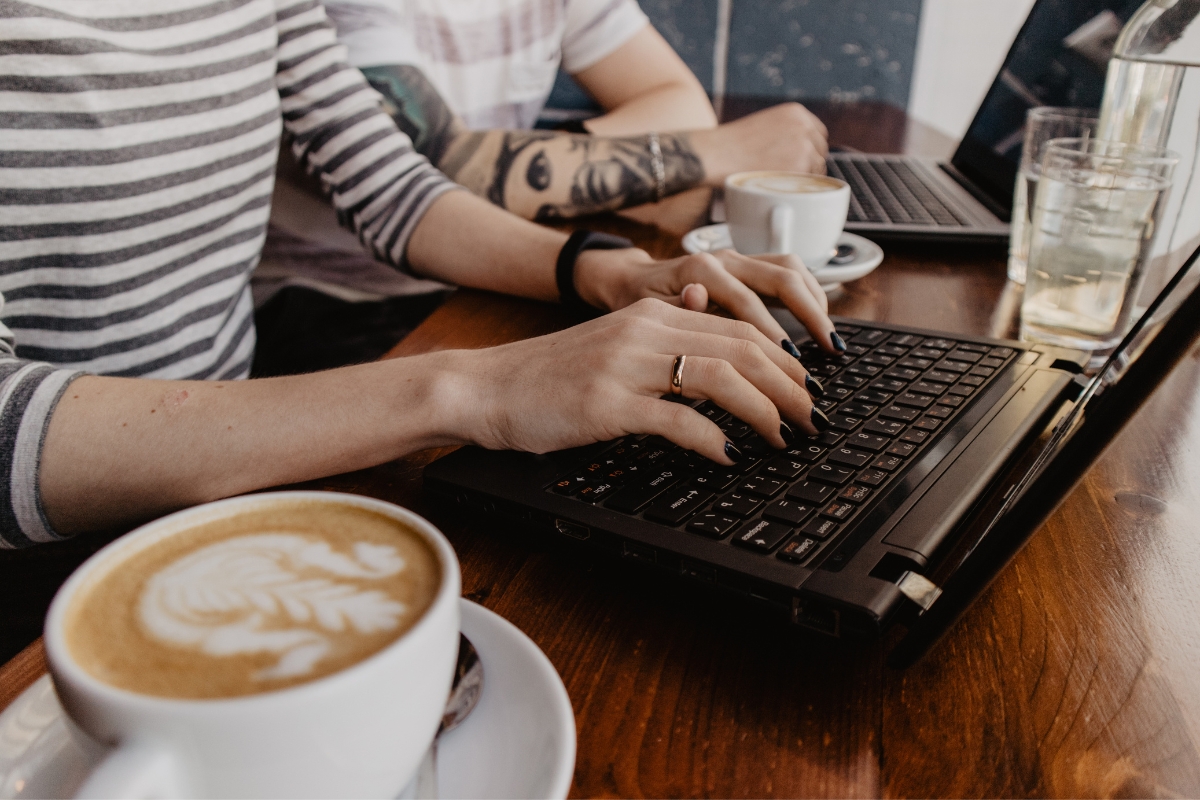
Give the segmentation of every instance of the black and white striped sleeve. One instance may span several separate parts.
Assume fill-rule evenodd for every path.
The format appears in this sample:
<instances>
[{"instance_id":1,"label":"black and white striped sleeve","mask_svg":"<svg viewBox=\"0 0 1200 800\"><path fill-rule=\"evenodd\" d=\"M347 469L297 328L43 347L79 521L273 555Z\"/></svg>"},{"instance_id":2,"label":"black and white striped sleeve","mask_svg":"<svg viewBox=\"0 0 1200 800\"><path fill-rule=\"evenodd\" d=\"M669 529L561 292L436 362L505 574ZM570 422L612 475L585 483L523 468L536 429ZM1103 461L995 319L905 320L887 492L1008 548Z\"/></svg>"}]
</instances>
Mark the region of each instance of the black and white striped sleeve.
<instances>
[{"instance_id":1,"label":"black and white striped sleeve","mask_svg":"<svg viewBox=\"0 0 1200 800\"><path fill-rule=\"evenodd\" d=\"M321 182L336 208L340 222L354 232L375 257L403 269L405 247L410 235L433 201L447 190L459 188L413 148L412 142L383 110L380 98L355 68L348 66L346 49L336 41L336 33L318 0L276 0L279 38L277 86L281 100L284 128L294 154Z\"/></svg>"},{"instance_id":2,"label":"black and white striped sleeve","mask_svg":"<svg viewBox=\"0 0 1200 800\"><path fill-rule=\"evenodd\" d=\"M14 351L14 337L8 328L0 321L0 483L0 549L10 549L60 539L50 526L42 507L38 481L41 449L51 414L69 383L83 373L73 370L56 368L47 363L18 358ZM0 294L0 311L4 305Z\"/></svg>"}]
</instances>

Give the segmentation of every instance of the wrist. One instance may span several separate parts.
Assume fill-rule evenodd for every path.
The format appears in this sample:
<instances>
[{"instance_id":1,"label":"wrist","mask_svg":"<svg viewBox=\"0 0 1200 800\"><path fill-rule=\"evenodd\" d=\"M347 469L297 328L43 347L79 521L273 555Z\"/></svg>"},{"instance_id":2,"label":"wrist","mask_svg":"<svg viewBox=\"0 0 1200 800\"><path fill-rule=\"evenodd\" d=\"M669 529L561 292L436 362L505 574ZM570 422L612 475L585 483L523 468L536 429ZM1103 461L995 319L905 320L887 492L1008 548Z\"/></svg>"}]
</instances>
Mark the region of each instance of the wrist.
<instances>
[{"instance_id":1,"label":"wrist","mask_svg":"<svg viewBox=\"0 0 1200 800\"><path fill-rule=\"evenodd\" d=\"M715 128L690 132L690 139L693 149L703 168L703 185L711 187L723 187L726 177L741 170L735 162L736 147L726 140L726 125Z\"/></svg>"},{"instance_id":2,"label":"wrist","mask_svg":"<svg viewBox=\"0 0 1200 800\"><path fill-rule=\"evenodd\" d=\"M379 362L379 366L389 370L380 392L391 399L385 412L389 423L382 429L390 429L399 456L423 449L466 444L476 441L475 425L478 420L479 397L471 366L464 357L470 351L443 351Z\"/></svg>"},{"instance_id":3,"label":"wrist","mask_svg":"<svg viewBox=\"0 0 1200 800\"><path fill-rule=\"evenodd\" d=\"M581 298L590 305L605 311L612 311L625 307L638 298L633 296L634 275L652 260L646 252L638 248L626 248L618 250L586 250L580 253L575 263L575 287Z\"/></svg>"}]
</instances>

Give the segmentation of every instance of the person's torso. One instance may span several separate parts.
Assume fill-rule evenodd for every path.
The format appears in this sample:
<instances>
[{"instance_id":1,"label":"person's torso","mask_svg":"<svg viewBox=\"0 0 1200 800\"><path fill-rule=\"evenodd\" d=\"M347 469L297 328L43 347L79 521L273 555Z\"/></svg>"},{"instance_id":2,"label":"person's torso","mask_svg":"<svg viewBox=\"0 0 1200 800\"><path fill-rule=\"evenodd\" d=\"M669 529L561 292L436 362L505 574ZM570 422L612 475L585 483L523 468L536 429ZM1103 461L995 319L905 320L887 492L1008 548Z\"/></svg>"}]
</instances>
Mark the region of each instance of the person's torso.
<instances>
[{"instance_id":1,"label":"person's torso","mask_svg":"<svg viewBox=\"0 0 1200 800\"><path fill-rule=\"evenodd\" d=\"M0 5L0 248L0 291L5 299L4 320L16 336L18 355L102 373L176 378L243 377L248 371L255 341L248 282L264 240L281 128L279 98L275 85L277 37L274 0L161 0L151 16L139 0L58 0L43 6L33 3Z\"/></svg>"}]
</instances>

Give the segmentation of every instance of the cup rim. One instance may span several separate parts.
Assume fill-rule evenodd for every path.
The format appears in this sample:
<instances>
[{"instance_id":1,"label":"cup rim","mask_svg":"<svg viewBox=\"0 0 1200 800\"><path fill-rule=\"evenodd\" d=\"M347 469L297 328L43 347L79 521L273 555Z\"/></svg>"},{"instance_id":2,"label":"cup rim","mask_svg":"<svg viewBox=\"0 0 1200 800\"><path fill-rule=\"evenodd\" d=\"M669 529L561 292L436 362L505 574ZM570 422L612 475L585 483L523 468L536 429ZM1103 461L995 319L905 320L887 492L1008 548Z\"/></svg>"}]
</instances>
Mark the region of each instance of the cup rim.
<instances>
[{"instance_id":1,"label":"cup rim","mask_svg":"<svg viewBox=\"0 0 1200 800\"><path fill-rule=\"evenodd\" d=\"M825 194L825 192L789 193L764 189L756 186L740 186L731 184L735 180L746 176L761 175L783 175L795 177L817 178L834 182L839 185L835 188L831 188L827 191L831 193L850 189L849 184L844 180L824 174L785 170L748 170L731 174L724 180L724 186L727 191L732 190L755 194L768 197L796 197L806 195L816 195Z\"/></svg>"},{"instance_id":2,"label":"cup rim","mask_svg":"<svg viewBox=\"0 0 1200 800\"><path fill-rule=\"evenodd\" d=\"M1099 109L1091 108L1056 106L1039 106L1030 109L1027 113L1027 119L1045 119L1060 118L1064 120L1087 120L1099 122Z\"/></svg>"},{"instance_id":3,"label":"cup rim","mask_svg":"<svg viewBox=\"0 0 1200 800\"><path fill-rule=\"evenodd\" d=\"M459 602L461 590L460 566L452 546L436 526L411 510L383 500L346 493L308 490L272 492L237 496L183 509L138 527L100 549L71 574L54 596L45 620L44 641L49 671L57 683L59 673L72 683L105 700L143 708L215 713L237 706L242 709L252 705L268 705L287 702L300 695L334 692L380 660L407 646L432 625L433 619L447 604ZM72 598L87 579L111 559L148 538L169 536L179 529L191 526L198 518L207 521L231 516L243 507L298 501L314 501L373 510L409 525L432 547L442 567L442 580L433 601L418 622L386 646L357 662L335 672L299 684L252 694L229 697L203 698L163 697L114 686L96 678L75 661L66 642L63 623Z\"/></svg>"}]
</instances>

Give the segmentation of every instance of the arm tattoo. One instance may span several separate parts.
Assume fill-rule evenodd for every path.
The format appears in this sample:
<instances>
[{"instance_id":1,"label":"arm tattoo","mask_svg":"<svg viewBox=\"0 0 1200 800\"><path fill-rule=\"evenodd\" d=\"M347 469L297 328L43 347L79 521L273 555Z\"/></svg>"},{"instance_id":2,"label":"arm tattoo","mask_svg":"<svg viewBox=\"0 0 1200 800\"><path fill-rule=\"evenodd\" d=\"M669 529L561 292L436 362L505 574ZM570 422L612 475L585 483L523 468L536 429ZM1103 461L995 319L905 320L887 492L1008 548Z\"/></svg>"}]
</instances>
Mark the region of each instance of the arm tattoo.
<instances>
[{"instance_id":1,"label":"arm tattoo","mask_svg":"<svg viewBox=\"0 0 1200 800\"><path fill-rule=\"evenodd\" d=\"M414 147L451 178L495 204L526 217L541 220L562 219L655 201L656 184L647 136L611 138L552 131L469 131L419 69L405 64L364 68L362 72L372 87L384 97L385 110L414 143ZM685 132L659 135L668 195L699 185L704 179L704 169Z\"/></svg>"}]
</instances>

